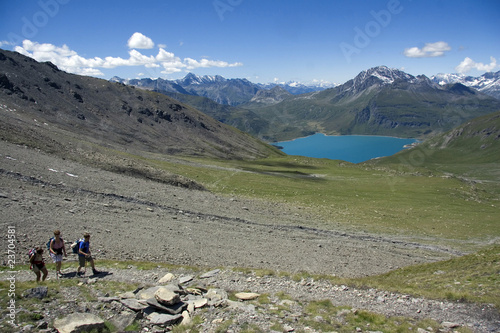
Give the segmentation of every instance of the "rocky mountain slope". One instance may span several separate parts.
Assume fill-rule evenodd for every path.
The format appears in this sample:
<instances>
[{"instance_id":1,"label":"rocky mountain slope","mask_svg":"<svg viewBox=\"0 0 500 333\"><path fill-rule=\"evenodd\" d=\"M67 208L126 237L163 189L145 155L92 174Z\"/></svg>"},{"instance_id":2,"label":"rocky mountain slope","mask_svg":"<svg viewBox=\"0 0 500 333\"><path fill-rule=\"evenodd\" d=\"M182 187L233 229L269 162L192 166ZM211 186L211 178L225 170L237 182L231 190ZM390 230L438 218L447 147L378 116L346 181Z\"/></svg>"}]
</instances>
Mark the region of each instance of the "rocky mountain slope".
<instances>
[{"instance_id":1,"label":"rocky mountain slope","mask_svg":"<svg viewBox=\"0 0 500 333\"><path fill-rule=\"evenodd\" d=\"M438 74L431 77L432 81L441 85L444 85L452 83L459 83L464 85L475 89L481 92L496 98L500 100L500 71L496 72L489 72L482 75L478 77L466 76L462 74Z\"/></svg>"},{"instance_id":2,"label":"rocky mountain slope","mask_svg":"<svg viewBox=\"0 0 500 333\"><path fill-rule=\"evenodd\" d=\"M71 140L78 142L89 141L95 144L116 145L119 149L155 152L171 154L211 156L221 158L250 158L263 157L279 153L273 148L236 129L223 124L195 109L165 95L99 79L69 74L59 70L50 63L39 63L32 59L16 53L2 50L0 54L0 101L2 105L1 120L2 134L20 142L28 143L33 142L35 137L46 137L45 144L57 152Z\"/></svg>"}]
</instances>

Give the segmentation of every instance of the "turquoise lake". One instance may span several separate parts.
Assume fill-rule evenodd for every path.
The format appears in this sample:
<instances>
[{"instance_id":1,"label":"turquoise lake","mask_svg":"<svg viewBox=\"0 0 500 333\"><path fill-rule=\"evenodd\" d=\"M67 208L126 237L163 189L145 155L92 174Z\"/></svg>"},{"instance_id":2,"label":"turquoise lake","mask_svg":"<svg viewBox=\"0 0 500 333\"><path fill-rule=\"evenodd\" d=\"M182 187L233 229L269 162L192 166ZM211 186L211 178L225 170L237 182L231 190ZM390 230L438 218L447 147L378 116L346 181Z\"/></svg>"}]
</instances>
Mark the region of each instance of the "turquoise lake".
<instances>
[{"instance_id":1,"label":"turquoise lake","mask_svg":"<svg viewBox=\"0 0 500 333\"><path fill-rule=\"evenodd\" d=\"M295 155L318 158L324 158L348 161L354 163L359 163L374 158L392 155L404 149L404 146L417 142L417 139L409 139L380 136L349 135L343 136L328 136L319 133L308 137L300 138L290 141L278 142L274 144L283 147L282 151L289 155Z\"/></svg>"}]
</instances>

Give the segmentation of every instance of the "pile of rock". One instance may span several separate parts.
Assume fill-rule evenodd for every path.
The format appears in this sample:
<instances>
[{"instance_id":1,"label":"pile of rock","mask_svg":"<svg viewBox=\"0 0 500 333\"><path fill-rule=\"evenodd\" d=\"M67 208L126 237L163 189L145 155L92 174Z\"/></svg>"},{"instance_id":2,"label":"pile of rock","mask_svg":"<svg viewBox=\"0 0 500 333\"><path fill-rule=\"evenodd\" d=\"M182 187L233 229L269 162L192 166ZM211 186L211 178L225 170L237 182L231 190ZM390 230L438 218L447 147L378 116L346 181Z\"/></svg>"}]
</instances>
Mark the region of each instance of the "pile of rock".
<instances>
[{"instance_id":1,"label":"pile of rock","mask_svg":"<svg viewBox=\"0 0 500 333\"><path fill-rule=\"evenodd\" d=\"M196 310L207 306L218 308L222 307L239 308L247 306L241 303L229 300L226 290L213 288L211 289L199 286L193 287L188 287L189 283L193 280L194 276L184 276L177 278L172 273L168 273L158 281L156 286L145 288L139 288L133 291L122 293L116 296L99 297L98 301L113 310L114 315L105 319L112 323L115 328L120 332L135 322L140 322L141 328L148 327L149 332L163 332L173 325L190 325ZM54 328L61 333L69 333L103 329L105 324L103 319L96 315L88 313L76 313L54 321ZM241 292L234 296L242 301L257 299L260 295L256 293ZM199 279L213 277L220 273L218 269L201 275Z\"/></svg>"}]
</instances>

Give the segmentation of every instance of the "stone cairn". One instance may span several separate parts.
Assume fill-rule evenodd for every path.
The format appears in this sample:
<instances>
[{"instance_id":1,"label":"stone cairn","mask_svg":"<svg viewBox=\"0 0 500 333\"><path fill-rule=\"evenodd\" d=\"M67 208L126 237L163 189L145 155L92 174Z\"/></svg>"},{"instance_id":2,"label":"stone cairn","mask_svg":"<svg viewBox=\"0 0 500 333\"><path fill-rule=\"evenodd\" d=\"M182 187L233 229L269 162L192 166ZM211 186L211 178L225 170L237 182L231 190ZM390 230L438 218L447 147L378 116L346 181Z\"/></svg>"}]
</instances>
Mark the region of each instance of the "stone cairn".
<instances>
[{"instance_id":1,"label":"stone cairn","mask_svg":"<svg viewBox=\"0 0 500 333\"><path fill-rule=\"evenodd\" d=\"M158 281L156 286L145 288L140 288L134 291L124 293L111 297L99 297L98 302L118 305L116 309L125 307L125 310L114 316L111 322L120 332L137 320L147 323L152 332L163 332L169 327L176 325L191 325L195 310L206 306L219 307L242 307L241 302L235 302L228 299L227 291L220 289L207 289L200 287L184 288L183 286L193 280L194 276L184 276L177 279L172 273L168 273ZM105 324L104 320L95 314L87 313L75 313L54 321L54 329L61 333L72 333L90 331L100 331L104 329ZM234 295L241 301L257 299L260 294L254 293L241 292ZM200 279L213 277L221 271L217 269L200 275Z\"/></svg>"}]
</instances>

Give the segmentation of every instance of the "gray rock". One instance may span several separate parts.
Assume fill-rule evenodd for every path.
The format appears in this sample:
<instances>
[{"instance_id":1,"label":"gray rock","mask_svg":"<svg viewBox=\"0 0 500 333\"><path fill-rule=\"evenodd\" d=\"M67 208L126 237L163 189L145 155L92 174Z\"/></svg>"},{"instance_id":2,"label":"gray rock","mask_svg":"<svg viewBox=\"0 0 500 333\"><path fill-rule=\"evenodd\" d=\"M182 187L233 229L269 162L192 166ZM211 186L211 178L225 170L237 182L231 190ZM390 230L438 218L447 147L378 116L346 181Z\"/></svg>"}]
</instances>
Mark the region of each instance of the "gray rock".
<instances>
[{"instance_id":1,"label":"gray rock","mask_svg":"<svg viewBox=\"0 0 500 333\"><path fill-rule=\"evenodd\" d=\"M26 290L23 294L24 297L27 298L37 298L42 299L46 297L48 293L48 288L44 286L39 286L41 287L37 287Z\"/></svg>"},{"instance_id":2,"label":"gray rock","mask_svg":"<svg viewBox=\"0 0 500 333\"><path fill-rule=\"evenodd\" d=\"M146 301L150 306L163 312L165 312L173 315L182 313L182 311L186 309L188 304L181 301L173 305L167 306L160 303L155 299L157 298L151 298Z\"/></svg>"},{"instance_id":3,"label":"gray rock","mask_svg":"<svg viewBox=\"0 0 500 333\"><path fill-rule=\"evenodd\" d=\"M98 297L98 301L100 302L107 303L112 303L113 301L117 301L121 300L117 297Z\"/></svg>"},{"instance_id":4,"label":"gray rock","mask_svg":"<svg viewBox=\"0 0 500 333\"><path fill-rule=\"evenodd\" d=\"M252 300L257 298L261 295L257 293L244 292L240 292L235 294L236 297L241 300Z\"/></svg>"},{"instance_id":5,"label":"gray rock","mask_svg":"<svg viewBox=\"0 0 500 333\"><path fill-rule=\"evenodd\" d=\"M89 313L73 313L61 319L56 319L54 322L54 327L61 333L76 333L78 332L95 330L98 331L103 329L105 325L103 320L99 317L93 314Z\"/></svg>"},{"instance_id":6,"label":"gray rock","mask_svg":"<svg viewBox=\"0 0 500 333\"><path fill-rule=\"evenodd\" d=\"M175 324L182 320L183 317L182 314L173 315L167 314L153 314L150 319L150 323L154 325L166 325L166 326Z\"/></svg>"},{"instance_id":7,"label":"gray rock","mask_svg":"<svg viewBox=\"0 0 500 333\"><path fill-rule=\"evenodd\" d=\"M168 273L164 275L158 282L159 284L170 283L175 277L172 273Z\"/></svg>"},{"instance_id":8,"label":"gray rock","mask_svg":"<svg viewBox=\"0 0 500 333\"><path fill-rule=\"evenodd\" d=\"M148 306L140 302L136 299L123 299L119 301L128 308L134 311L139 311L143 310L148 307Z\"/></svg>"},{"instance_id":9,"label":"gray rock","mask_svg":"<svg viewBox=\"0 0 500 333\"><path fill-rule=\"evenodd\" d=\"M209 278L213 277L219 273L220 271L220 269L216 269L205 273L200 276L200 278Z\"/></svg>"},{"instance_id":10,"label":"gray rock","mask_svg":"<svg viewBox=\"0 0 500 333\"><path fill-rule=\"evenodd\" d=\"M445 328L452 329L452 328L456 328L460 326L460 324L451 322L449 322L445 321L440 324Z\"/></svg>"},{"instance_id":11,"label":"gray rock","mask_svg":"<svg viewBox=\"0 0 500 333\"><path fill-rule=\"evenodd\" d=\"M137 294L137 299L141 300L146 300L152 298L154 298L155 292L161 287L159 286L155 286L157 287L153 287L146 289L142 290L138 293Z\"/></svg>"},{"instance_id":12,"label":"gray rock","mask_svg":"<svg viewBox=\"0 0 500 333\"><path fill-rule=\"evenodd\" d=\"M127 327L131 325L137 317L137 313L129 311L122 311L122 312L116 315L110 320L117 330L118 331L122 331Z\"/></svg>"},{"instance_id":13,"label":"gray rock","mask_svg":"<svg viewBox=\"0 0 500 333\"><path fill-rule=\"evenodd\" d=\"M193 280L194 278L194 276L190 275L186 275L188 276L183 276L179 278L179 284L184 284L189 282Z\"/></svg>"},{"instance_id":14,"label":"gray rock","mask_svg":"<svg viewBox=\"0 0 500 333\"><path fill-rule=\"evenodd\" d=\"M161 287L155 292L154 296L158 302L164 305L168 306L173 305L179 302L180 302L180 296L176 293L167 288L163 287Z\"/></svg>"}]
</instances>

